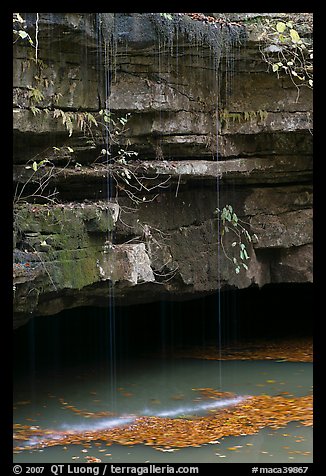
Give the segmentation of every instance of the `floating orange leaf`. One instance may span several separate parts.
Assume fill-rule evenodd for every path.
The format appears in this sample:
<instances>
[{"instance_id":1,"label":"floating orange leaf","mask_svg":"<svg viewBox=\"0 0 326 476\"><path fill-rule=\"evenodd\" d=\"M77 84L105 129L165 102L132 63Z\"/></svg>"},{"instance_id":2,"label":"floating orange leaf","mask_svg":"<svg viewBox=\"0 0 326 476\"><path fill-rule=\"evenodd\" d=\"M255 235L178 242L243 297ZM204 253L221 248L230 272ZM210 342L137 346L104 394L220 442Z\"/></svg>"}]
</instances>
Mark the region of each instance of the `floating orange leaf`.
<instances>
[{"instance_id":1,"label":"floating orange leaf","mask_svg":"<svg viewBox=\"0 0 326 476\"><path fill-rule=\"evenodd\" d=\"M122 396L127 397L132 397L133 395L133 393L129 392L121 392Z\"/></svg>"},{"instance_id":2,"label":"floating orange leaf","mask_svg":"<svg viewBox=\"0 0 326 476\"><path fill-rule=\"evenodd\" d=\"M88 456L86 458L88 463L102 462L103 461L99 458Z\"/></svg>"}]
</instances>

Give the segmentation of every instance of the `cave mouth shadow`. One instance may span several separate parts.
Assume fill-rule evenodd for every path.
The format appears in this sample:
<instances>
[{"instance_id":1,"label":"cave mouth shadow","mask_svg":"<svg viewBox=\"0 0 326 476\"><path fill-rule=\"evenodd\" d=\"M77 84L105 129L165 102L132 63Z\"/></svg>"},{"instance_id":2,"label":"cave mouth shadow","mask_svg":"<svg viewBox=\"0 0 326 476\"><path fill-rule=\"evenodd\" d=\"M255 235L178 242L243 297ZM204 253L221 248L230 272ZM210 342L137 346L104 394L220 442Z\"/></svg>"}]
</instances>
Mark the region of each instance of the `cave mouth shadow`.
<instances>
[{"instance_id":1,"label":"cave mouth shadow","mask_svg":"<svg viewBox=\"0 0 326 476\"><path fill-rule=\"evenodd\" d=\"M14 369L26 373L33 362L33 368L56 367L78 363L82 364L110 359L136 358L140 356L156 354L168 357L174 350L186 347L203 347L220 343L225 344L258 340L274 340L312 337L312 306L313 300L311 284L272 284L261 288L253 287L242 290L221 291L211 295L186 301L162 301L131 306L117 306L113 308L85 307L71 309L52 316L42 316L31 319L28 323L14 331Z\"/></svg>"}]
</instances>

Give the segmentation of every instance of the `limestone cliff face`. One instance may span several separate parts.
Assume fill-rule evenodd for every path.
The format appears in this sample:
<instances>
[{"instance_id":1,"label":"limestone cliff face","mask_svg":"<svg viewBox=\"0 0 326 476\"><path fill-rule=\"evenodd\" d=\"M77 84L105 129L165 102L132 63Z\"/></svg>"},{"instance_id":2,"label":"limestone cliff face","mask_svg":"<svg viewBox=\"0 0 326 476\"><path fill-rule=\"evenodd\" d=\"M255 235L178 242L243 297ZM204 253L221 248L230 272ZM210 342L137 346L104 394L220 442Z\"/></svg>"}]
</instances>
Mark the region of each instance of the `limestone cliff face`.
<instances>
[{"instance_id":1,"label":"limestone cliff face","mask_svg":"<svg viewBox=\"0 0 326 476\"><path fill-rule=\"evenodd\" d=\"M292 17L301 35L309 40L311 33L310 14L255 14L223 14L223 20L242 21L243 27L190 17L183 18L178 34L161 14L121 14L41 13L24 15L30 36L38 39L37 62L34 48L20 39L14 46L14 182L15 186L14 265L15 327L34 315L52 314L67 308L83 305L106 306L112 292L118 305L162 299L184 299L213 292L220 287L244 288L254 284L312 281L312 95L310 88L302 87L299 92L287 75L279 77L269 70L261 54L261 33L264 15L272 21ZM258 240L248 245L248 269L236 274L231 260L233 236L226 235L224 240L225 254L219 243L219 226L214 210L230 203Z\"/></svg>"}]
</instances>

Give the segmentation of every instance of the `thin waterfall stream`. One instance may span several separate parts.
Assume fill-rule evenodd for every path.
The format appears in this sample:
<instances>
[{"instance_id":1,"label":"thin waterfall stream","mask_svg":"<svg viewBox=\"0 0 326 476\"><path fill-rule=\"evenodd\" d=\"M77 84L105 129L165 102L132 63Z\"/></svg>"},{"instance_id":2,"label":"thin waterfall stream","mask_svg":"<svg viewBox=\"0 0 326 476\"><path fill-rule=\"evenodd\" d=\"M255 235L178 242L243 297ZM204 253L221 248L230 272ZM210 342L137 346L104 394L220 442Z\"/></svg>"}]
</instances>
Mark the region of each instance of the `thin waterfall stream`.
<instances>
[{"instance_id":1,"label":"thin waterfall stream","mask_svg":"<svg viewBox=\"0 0 326 476\"><path fill-rule=\"evenodd\" d=\"M258 165L243 174L249 182L238 182L243 161L252 158L254 144L244 145L244 153L238 151L248 138L242 131L233 139L233 128L247 115L236 111L237 68L252 60L241 51L246 48L247 34L243 23L208 14L185 13L165 14L96 13L92 14L65 14L66 30L56 39L61 51L56 59L53 29L61 14L37 14L37 54L35 62L45 77L44 86L54 88L56 70L58 79L66 67L70 68L67 92L53 94L45 116L54 111L67 130L50 139L54 151L53 168L60 166L68 182L62 186L56 176L60 201L39 203L31 191L33 216L44 213L44 224L51 215L50 206L58 206L57 217L41 232L30 218L19 252L32 255L36 249L38 261L55 280L66 279L62 296L49 286L54 312L47 310L45 298L40 300L40 312L14 331L14 463L93 463L100 462L147 463L221 463L229 462L312 463L312 369L311 324L306 319L313 298L309 282L284 283L268 260L276 248L279 264L287 259L276 239L269 250L258 244L250 225L259 205L268 208L263 189L272 184L261 185ZM46 95L39 95L41 106L36 101L29 114L40 118L46 105ZM55 271L63 252L75 251L61 272ZM23 167L36 173L51 161L47 158ZM85 78L77 75L83 41L87 44L83 55ZM83 81L95 91L91 106L87 104ZM64 206L82 222L81 232L65 212ZM273 239L277 225L271 212L269 232ZM187 258L187 246L199 255L194 262ZM71 28L78 30L77 43L69 42ZM76 109L72 98L76 89L81 104ZM289 213L295 213L301 203L294 190L295 207ZM45 252L51 252L51 266L46 269ZM264 286L264 273L276 282ZM34 250L25 243L26 237L36 243ZM60 235L72 232L67 245ZM58 148L59 142L68 130L69 138ZM205 276L213 276L214 285L206 284ZM248 185L253 187L255 195L251 202ZM48 140L42 132L39 148ZM257 119L259 110L246 114ZM38 95L30 85L30 97ZM284 213L284 199L278 207ZM33 269L33 257L26 263ZM86 280L96 275L96 283ZM65 93L70 99L65 107ZM28 281L24 276L18 284Z\"/></svg>"}]
</instances>

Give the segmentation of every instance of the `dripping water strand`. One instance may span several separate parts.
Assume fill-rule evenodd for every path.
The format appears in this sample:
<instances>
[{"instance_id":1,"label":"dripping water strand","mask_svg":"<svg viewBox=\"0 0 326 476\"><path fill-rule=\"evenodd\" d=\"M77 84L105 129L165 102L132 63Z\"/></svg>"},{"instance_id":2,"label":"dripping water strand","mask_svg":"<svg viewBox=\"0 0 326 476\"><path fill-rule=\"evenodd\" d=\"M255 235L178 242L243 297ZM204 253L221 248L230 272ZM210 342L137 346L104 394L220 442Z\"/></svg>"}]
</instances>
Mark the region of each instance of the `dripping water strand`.
<instances>
[{"instance_id":1,"label":"dripping water strand","mask_svg":"<svg viewBox=\"0 0 326 476\"><path fill-rule=\"evenodd\" d=\"M116 389L116 356L115 327L115 300L113 283L109 279L109 346L110 368L110 382L112 407L115 412L116 409L117 400ZM114 53L114 48L112 42L112 37L109 42L104 41L104 64L105 86L105 107L109 114L111 113L110 106L110 68L114 69L113 59ZM111 156L111 147L108 126L105 130L106 167L107 171L106 176L106 184L107 200L109 204L113 195L113 190L112 177L110 173L109 161ZM108 217L108 231L107 240L109 245L113 245L113 232L110 226L109 215Z\"/></svg>"},{"instance_id":2,"label":"dripping water strand","mask_svg":"<svg viewBox=\"0 0 326 476\"><path fill-rule=\"evenodd\" d=\"M222 341L221 334L222 330L221 321L221 260L221 251L220 240L221 234L220 219L218 214L217 227L218 227L217 232L218 239L217 242L217 266L218 270L217 273L218 284L217 282L218 306L218 344L219 362L218 366L219 372L219 387L222 388L222 353L221 349ZM216 96L216 162L218 167L219 155L219 132L218 109L219 105L218 96L218 82L216 76L216 83L217 87ZM216 175L216 188L217 210L220 210L220 179L218 173Z\"/></svg>"},{"instance_id":3,"label":"dripping water strand","mask_svg":"<svg viewBox=\"0 0 326 476\"><path fill-rule=\"evenodd\" d=\"M97 16L98 28L98 48L97 63L98 71L100 75L99 80L100 89L99 94L101 99L101 93L104 95L103 104L99 104L100 108L104 108L109 116L110 114L110 100L109 102L111 81L110 71L114 69L113 58L113 29L109 19L103 14L99 13ZM108 325L104 329L104 344L107 352L109 379L108 392L113 410L116 409L117 396L116 373L116 356L115 327L115 306L114 291L112 282L108 280ZM103 136L104 148L106 152L105 156L106 174L106 198L109 206L113 193L113 186L110 171L111 144L108 123L103 127ZM112 249L113 239L113 234L110 216L108 213L107 230L107 246Z\"/></svg>"},{"instance_id":4,"label":"dripping water strand","mask_svg":"<svg viewBox=\"0 0 326 476\"><path fill-rule=\"evenodd\" d=\"M215 135L216 147L215 152L216 156L215 158L217 167L216 180L216 209L220 210L220 180L218 172L219 152L219 117L218 113L219 109L219 90L220 84L219 80L220 72L219 64L220 60L220 48L216 49L210 47L209 55L214 75L215 101ZM220 221L218 214L217 225L217 301L217 330L218 332L216 345L218 346L218 385L221 390L222 386L222 371L221 348L222 341L221 336L222 331L221 316L222 309L221 308L221 266L220 233Z\"/></svg>"},{"instance_id":5,"label":"dripping water strand","mask_svg":"<svg viewBox=\"0 0 326 476\"><path fill-rule=\"evenodd\" d=\"M236 64L239 62L240 48L243 38L240 29L237 38L231 37L228 43L226 51L225 74L225 80L226 84L225 91L225 108L228 110L233 110L232 103L232 95L234 87L234 81L236 68ZM227 306L228 312L232 312L232 322L234 322L233 326L228 329L226 338L233 343L238 340L237 315L237 308L236 303L237 295L231 291L226 296L227 302L224 304ZM228 187L228 203L234 204L236 196L235 191L235 184L233 180Z\"/></svg>"},{"instance_id":6,"label":"dripping water strand","mask_svg":"<svg viewBox=\"0 0 326 476\"><path fill-rule=\"evenodd\" d=\"M238 69L238 64L239 42L233 42L232 45L231 71L230 89L230 96L232 93L235 82L235 78L236 66ZM236 293L232 292L231 297L232 301L231 302L231 310L233 326L231 330L231 341L233 342L237 340L237 314L236 303L237 297ZM235 182L236 181L232 180L230 185L231 191L231 197L232 203L235 203L236 196L235 189Z\"/></svg>"},{"instance_id":7,"label":"dripping water strand","mask_svg":"<svg viewBox=\"0 0 326 476\"><path fill-rule=\"evenodd\" d=\"M36 17L35 32L35 50L36 48L35 55L35 60L37 66L38 58L38 45L39 25L39 13L36 13Z\"/></svg>"}]
</instances>

